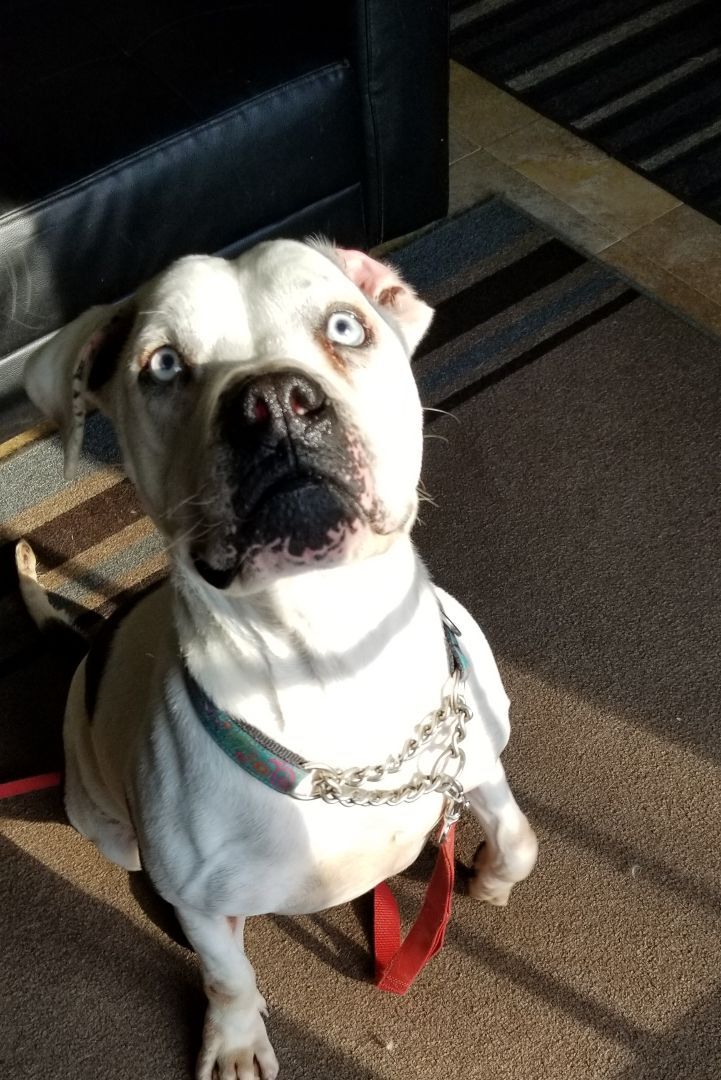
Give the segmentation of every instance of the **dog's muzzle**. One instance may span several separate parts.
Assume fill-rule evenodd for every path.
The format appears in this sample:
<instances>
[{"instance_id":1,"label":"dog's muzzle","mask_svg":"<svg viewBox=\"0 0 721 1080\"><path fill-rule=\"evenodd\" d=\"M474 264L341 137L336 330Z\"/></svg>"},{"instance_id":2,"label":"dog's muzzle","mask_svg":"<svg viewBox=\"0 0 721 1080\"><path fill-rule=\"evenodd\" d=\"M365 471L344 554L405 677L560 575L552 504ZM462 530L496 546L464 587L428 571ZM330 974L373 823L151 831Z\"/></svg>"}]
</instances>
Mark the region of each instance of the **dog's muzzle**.
<instances>
[{"instance_id":1,"label":"dog's muzzle","mask_svg":"<svg viewBox=\"0 0 721 1080\"><path fill-rule=\"evenodd\" d=\"M307 563L325 558L332 548L363 515L361 504L365 477L355 448L331 401L316 382L301 372L283 369L233 383L221 393L216 414L212 488L224 510L206 542L198 544L192 552L197 571L214 586L224 589L243 568L271 552L276 560L280 554L291 563Z\"/></svg>"}]
</instances>

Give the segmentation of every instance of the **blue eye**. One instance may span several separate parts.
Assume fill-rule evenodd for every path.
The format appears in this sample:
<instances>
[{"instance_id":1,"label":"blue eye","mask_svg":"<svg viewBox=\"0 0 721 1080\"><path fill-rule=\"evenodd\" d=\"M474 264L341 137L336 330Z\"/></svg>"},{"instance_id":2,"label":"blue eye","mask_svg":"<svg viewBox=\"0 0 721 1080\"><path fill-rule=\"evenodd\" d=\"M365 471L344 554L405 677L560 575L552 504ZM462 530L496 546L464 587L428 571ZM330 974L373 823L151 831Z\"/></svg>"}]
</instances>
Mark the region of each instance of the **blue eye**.
<instances>
[{"instance_id":1,"label":"blue eye","mask_svg":"<svg viewBox=\"0 0 721 1080\"><path fill-rule=\"evenodd\" d=\"M171 383L184 369L184 365L178 352L170 346L161 346L151 355L147 367L148 372L157 383Z\"/></svg>"},{"instance_id":2,"label":"blue eye","mask_svg":"<svg viewBox=\"0 0 721 1080\"><path fill-rule=\"evenodd\" d=\"M355 314L349 311L336 311L329 316L326 329L326 334L329 340L337 344L353 348L361 346L366 341L366 332L364 326Z\"/></svg>"}]
</instances>

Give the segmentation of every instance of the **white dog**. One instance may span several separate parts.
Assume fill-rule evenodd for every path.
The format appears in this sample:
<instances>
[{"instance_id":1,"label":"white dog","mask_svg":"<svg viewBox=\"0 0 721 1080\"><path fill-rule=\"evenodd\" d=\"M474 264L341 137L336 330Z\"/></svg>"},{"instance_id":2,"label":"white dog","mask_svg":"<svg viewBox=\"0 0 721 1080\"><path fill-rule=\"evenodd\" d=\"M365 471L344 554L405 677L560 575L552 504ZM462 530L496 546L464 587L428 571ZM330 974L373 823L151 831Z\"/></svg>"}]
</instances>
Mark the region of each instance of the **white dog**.
<instances>
[{"instance_id":1,"label":"white dog","mask_svg":"<svg viewBox=\"0 0 721 1080\"><path fill-rule=\"evenodd\" d=\"M183 258L121 305L93 308L45 345L29 362L27 384L32 399L62 427L68 476L74 475L86 406L96 406L113 418L128 473L169 548L170 580L143 598L82 662L70 690L65 726L67 812L73 825L110 859L131 871L143 865L160 894L172 904L201 961L208 1006L197 1078L273 1079L279 1068L264 1026L265 1005L243 947L243 920L253 914L312 912L350 900L410 865L442 817L452 821L466 801L486 835L470 887L472 894L499 905L534 866L536 836L513 799L499 757L509 736L508 701L487 642L468 612L430 581L409 537L416 515L422 451L422 412L408 361L433 315L391 269L363 255L318 244L278 241L261 245L233 262L208 256ZM53 614L35 579L32 551L21 541L17 559L27 605L41 624Z\"/></svg>"}]
</instances>

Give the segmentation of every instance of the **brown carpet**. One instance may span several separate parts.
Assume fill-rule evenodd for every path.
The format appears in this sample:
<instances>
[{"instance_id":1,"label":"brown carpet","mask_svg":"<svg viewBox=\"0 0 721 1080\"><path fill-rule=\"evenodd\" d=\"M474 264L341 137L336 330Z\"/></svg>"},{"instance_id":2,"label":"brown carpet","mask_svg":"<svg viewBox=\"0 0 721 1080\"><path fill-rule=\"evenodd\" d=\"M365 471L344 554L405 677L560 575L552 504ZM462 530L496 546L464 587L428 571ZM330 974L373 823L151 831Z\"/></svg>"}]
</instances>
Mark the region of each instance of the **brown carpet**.
<instances>
[{"instance_id":1,"label":"brown carpet","mask_svg":"<svg viewBox=\"0 0 721 1080\"><path fill-rule=\"evenodd\" d=\"M711 1080L721 1075L721 735L719 723L721 346L557 242L506 208L491 204L454 223L455 235L433 233L396 256L460 329L440 331L417 367L427 403L448 402L456 416L431 419L424 479L439 508L425 506L417 540L436 577L474 611L495 649L513 704L513 733L505 764L517 795L540 834L540 865L503 911L458 895L445 946L405 999L381 994L369 983L368 899L312 917L250 920L247 949L271 1008L270 1032L287 1080L433 1080ZM0 1077L64 1080L180 1080L190 1076L204 1008L195 960L160 928L167 918L137 878L109 865L64 823L57 791L0 802L3 859L0 865ZM21 670L8 659L0 692L4 712L2 752L41 723L43 665L26 658ZM429 864L427 856L393 884L407 913L418 907ZM479 838L471 820L461 822L458 857L467 864ZM432 244L452 249L456 272L442 271L446 255ZM17 703L24 684L34 705L19 715ZM557 269L543 272L543 251ZM493 304L494 288L509 301Z\"/></svg>"}]
</instances>

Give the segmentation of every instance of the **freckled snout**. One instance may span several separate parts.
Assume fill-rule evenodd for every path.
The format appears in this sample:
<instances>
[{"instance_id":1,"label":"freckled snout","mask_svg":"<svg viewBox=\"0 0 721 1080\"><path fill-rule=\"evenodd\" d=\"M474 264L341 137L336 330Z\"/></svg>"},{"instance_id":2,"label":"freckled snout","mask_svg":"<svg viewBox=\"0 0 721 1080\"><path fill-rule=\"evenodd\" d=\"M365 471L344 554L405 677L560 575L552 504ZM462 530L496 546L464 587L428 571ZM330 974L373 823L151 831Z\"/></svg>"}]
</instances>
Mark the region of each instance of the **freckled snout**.
<instances>
[{"instance_id":1,"label":"freckled snout","mask_svg":"<svg viewBox=\"0 0 721 1080\"><path fill-rule=\"evenodd\" d=\"M235 576L294 572L322 561L340 561L347 557L349 543L369 520L362 502L368 501L366 464L362 446L318 381L303 372L289 368L236 379L222 391L216 407L209 458L208 493L214 498L208 516L216 520L190 552L199 573L215 587L225 588Z\"/></svg>"}]
</instances>

